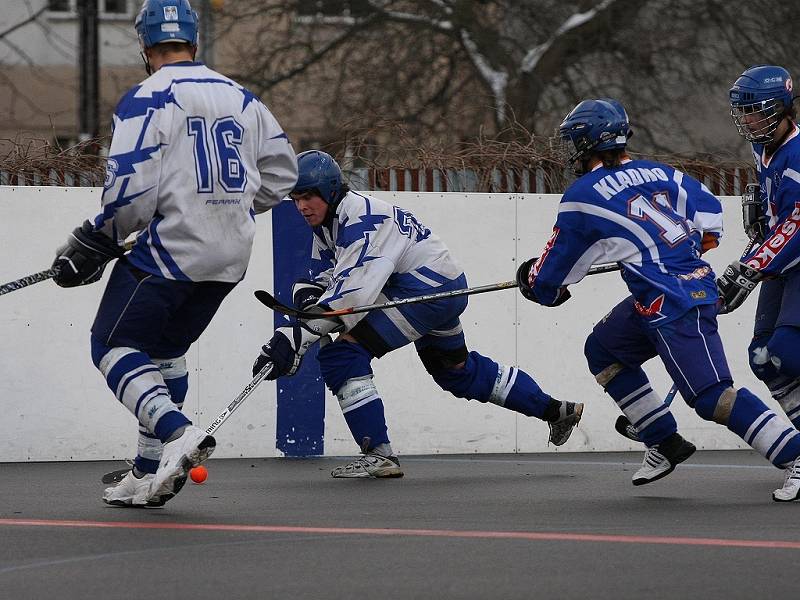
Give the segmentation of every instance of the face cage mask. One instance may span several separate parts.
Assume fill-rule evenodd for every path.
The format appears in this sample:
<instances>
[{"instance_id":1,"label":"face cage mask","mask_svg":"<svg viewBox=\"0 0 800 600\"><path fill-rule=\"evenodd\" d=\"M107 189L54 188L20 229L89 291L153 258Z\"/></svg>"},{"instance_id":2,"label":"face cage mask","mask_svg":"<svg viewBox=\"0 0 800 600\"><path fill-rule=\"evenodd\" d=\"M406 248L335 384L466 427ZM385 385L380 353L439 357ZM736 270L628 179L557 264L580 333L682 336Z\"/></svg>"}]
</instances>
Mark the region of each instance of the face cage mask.
<instances>
[{"instance_id":1,"label":"face cage mask","mask_svg":"<svg viewBox=\"0 0 800 600\"><path fill-rule=\"evenodd\" d=\"M773 140L773 135L784 114L782 101L773 98L765 101L743 105L731 106L730 113L739 134L749 142L763 144L767 144Z\"/></svg>"},{"instance_id":2,"label":"face cage mask","mask_svg":"<svg viewBox=\"0 0 800 600\"><path fill-rule=\"evenodd\" d=\"M551 148L555 160L569 169L575 176L581 176L587 172L588 156L594 147L600 144L600 140L587 143L581 143L586 141L586 137L579 137L577 143L570 135L558 133L555 137L551 139Z\"/></svg>"}]
</instances>

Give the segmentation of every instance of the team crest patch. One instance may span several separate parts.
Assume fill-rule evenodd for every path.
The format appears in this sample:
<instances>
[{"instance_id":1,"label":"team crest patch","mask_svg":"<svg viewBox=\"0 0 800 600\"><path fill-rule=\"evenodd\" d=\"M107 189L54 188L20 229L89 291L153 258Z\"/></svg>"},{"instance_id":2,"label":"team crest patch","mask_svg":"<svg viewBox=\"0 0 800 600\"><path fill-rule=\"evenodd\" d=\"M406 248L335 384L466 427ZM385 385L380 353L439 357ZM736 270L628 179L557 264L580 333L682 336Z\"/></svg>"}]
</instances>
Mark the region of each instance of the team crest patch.
<instances>
[{"instance_id":1,"label":"team crest patch","mask_svg":"<svg viewBox=\"0 0 800 600\"><path fill-rule=\"evenodd\" d=\"M164 16L165 21L178 21L178 6L164 6L163 8Z\"/></svg>"},{"instance_id":2,"label":"team crest patch","mask_svg":"<svg viewBox=\"0 0 800 600\"><path fill-rule=\"evenodd\" d=\"M694 291L690 293L691 297L694 299L703 299L707 297L707 295L706 291L702 290L698 291Z\"/></svg>"}]
</instances>

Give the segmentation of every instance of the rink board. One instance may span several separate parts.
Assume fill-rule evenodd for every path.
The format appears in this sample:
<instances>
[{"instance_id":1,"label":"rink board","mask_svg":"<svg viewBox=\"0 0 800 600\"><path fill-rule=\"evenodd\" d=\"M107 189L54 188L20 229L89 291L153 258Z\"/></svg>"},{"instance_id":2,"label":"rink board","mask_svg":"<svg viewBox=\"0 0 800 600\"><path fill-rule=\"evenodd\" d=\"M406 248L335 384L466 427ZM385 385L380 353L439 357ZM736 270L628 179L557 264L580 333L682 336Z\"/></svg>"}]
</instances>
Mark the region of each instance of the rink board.
<instances>
[{"instance_id":1,"label":"rink board","mask_svg":"<svg viewBox=\"0 0 800 600\"><path fill-rule=\"evenodd\" d=\"M462 319L469 347L504 364L518 365L529 372L548 393L560 399L586 402L582 426L563 448L547 447L547 425L493 406L458 399L440 390L424 370L411 346L374 361L375 380L384 401L392 444L402 454L431 453L610 451L636 448L611 428L619 412L588 372L582 350L588 331L627 292L617 273L588 277L571 288L573 299L560 307L548 309L525 301L514 289L473 296ZM0 424L0 461L88 460L126 458L135 455L136 436L133 418L113 397L89 359L89 330L104 283L66 290L45 282L0 297L0 395L4 416ZM557 209L558 195L376 192L376 196L408 209L445 241L466 271L471 287L513 279L518 262L539 254L549 236ZM229 297L204 335L187 356L191 379L184 409L199 426L210 422L249 381L251 362L273 330L273 315L252 298L255 289L274 290L272 216L258 216L258 233L248 274ZM99 188L0 187L3 220L0 224L0 283L48 268L56 248L72 228L98 211ZM319 413L291 411L292 394L278 395L276 382L263 383L218 433L219 457L277 456L276 434L284 448L291 445L292 418L301 426L318 425L320 439L314 447L329 455L352 454L355 448L335 398L323 392L321 380L310 383L319 388ZM746 362L756 299L752 296L740 310L719 320L735 381L766 398L766 388L751 375ZM703 422L678 398L673 409L684 435L706 450L745 447L736 437L720 426ZM741 232L739 198L723 198L727 234L720 248L706 256L717 270L738 257L747 240ZM651 360L645 367L656 389L665 392L671 386L660 363Z\"/></svg>"}]
</instances>

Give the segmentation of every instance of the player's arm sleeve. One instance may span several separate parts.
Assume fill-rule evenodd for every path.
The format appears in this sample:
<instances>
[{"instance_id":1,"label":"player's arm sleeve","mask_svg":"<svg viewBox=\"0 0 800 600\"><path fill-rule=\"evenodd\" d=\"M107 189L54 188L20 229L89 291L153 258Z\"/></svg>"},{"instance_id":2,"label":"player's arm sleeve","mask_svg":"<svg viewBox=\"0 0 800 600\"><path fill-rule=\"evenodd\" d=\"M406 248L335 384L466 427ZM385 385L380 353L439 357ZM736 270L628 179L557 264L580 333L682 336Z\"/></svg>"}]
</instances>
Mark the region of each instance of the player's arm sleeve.
<instances>
[{"instance_id":1,"label":"player's arm sleeve","mask_svg":"<svg viewBox=\"0 0 800 600\"><path fill-rule=\"evenodd\" d=\"M259 103L261 123L261 142L257 164L261 177L261 185L254 199L253 207L256 214L266 212L283 200L293 188L297 180L298 172L296 156L287 136L271 113L264 106Z\"/></svg>"},{"instance_id":2,"label":"player's arm sleeve","mask_svg":"<svg viewBox=\"0 0 800 600\"><path fill-rule=\"evenodd\" d=\"M685 187L689 200L690 207L687 216L699 236L701 253L708 251L719 246L719 241L723 235L723 210L721 202L705 185L693 178L686 176L685 181Z\"/></svg>"},{"instance_id":3,"label":"player's arm sleeve","mask_svg":"<svg viewBox=\"0 0 800 600\"><path fill-rule=\"evenodd\" d=\"M776 204L785 207L778 217L778 221L767 234L763 243L750 253L742 262L759 271L766 277L783 275L800 267L800 215L800 173L791 169L786 169L783 174Z\"/></svg>"},{"instance_id":4,"label":"player's arm sleeve","mask_svg":"<svg viewBox=\"0 0 800 600\"><path fill-rule=\"evenodd\" d=\"M120 243L133 233L141 230L151 221L156 212L159 182L161 177L162 149L165 144L165 137L159 123L167 111L148 108L146 98L134 98L135 88L120 103L114 113L114 131L107 161L106 176L102 198L102 212L95 218L95 228Z\"/></svg>"},{"instance_id":5,"label":"player's arm sleeve","mask_svg":"<svg viewBox=\"0 0 800 600\"><path fill-rule=\"evenodd\" d=\"M398 253L402 245L402 237L394 226L391 217L384 215L357 213L341 215L337 243L335 264L328 289L321 297L319 303L335 309L357 306L374 303L390 276L394 273ZM351 329L365 314L343 316L347 330Z\"/></svg>"},{"instance_id":6,"label":"player's arm sleeve","mask_svg":"<svg viewBox=\"0 0 800 600\"><path fill-rule=\"evenodd\" d=\"M547 306L558 304L568 285L580 281L595 262L603 262L602 255L604 251L602 245L592 245L585 233L586 223L581 212L563 210L563 202L551 236L538 260L532 266L529 278L532 293L540 304Z\"/></svg>"}]
</instances>

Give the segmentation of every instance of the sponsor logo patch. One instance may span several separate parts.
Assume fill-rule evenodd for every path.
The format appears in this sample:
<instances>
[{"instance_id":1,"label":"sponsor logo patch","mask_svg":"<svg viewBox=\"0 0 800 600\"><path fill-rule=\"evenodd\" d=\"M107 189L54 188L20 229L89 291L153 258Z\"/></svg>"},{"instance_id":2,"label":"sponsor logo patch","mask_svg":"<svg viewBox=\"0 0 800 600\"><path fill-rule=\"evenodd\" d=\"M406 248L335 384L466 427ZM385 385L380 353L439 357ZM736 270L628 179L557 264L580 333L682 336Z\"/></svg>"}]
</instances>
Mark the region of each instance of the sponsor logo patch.
<instances>
[{"instance_id":1,"label":"sponsor logo patch","mask_svg":"<svg viewBox=\"0 0 800 600\"><path fill-rule=\"evenodd\" d=\"M699 268L688 274L681 274L677 275L678 278L685 281L696 279L702 279L706 276L711 272L711 268L709 266L705 266Z\"/></svg>"},{"instance_id":2,"label":"sponsor logo patch","mask_svg":"<svg viewBox=\"0 0 800 600\"><path fill-rule=\"evenodd\" d=\"M703 299L707 297L707 295L706 291L702 290L698 291L694 291L690 293L690 296L694 299Z\"/></svg>"},{"instance_id":3,"label":"sponsor logo patch","mask_svg":"<svg viewBox=\"0 0 800 600\"><path fill-rule=\"evenodd\" d=\"M756 251L754 255L745 263L749 267L758 270L762 270L770 264L773 260L796 234L800 225L800 202L796 202L795 207L791 214Z\"/></svg>"}]
</instances>

